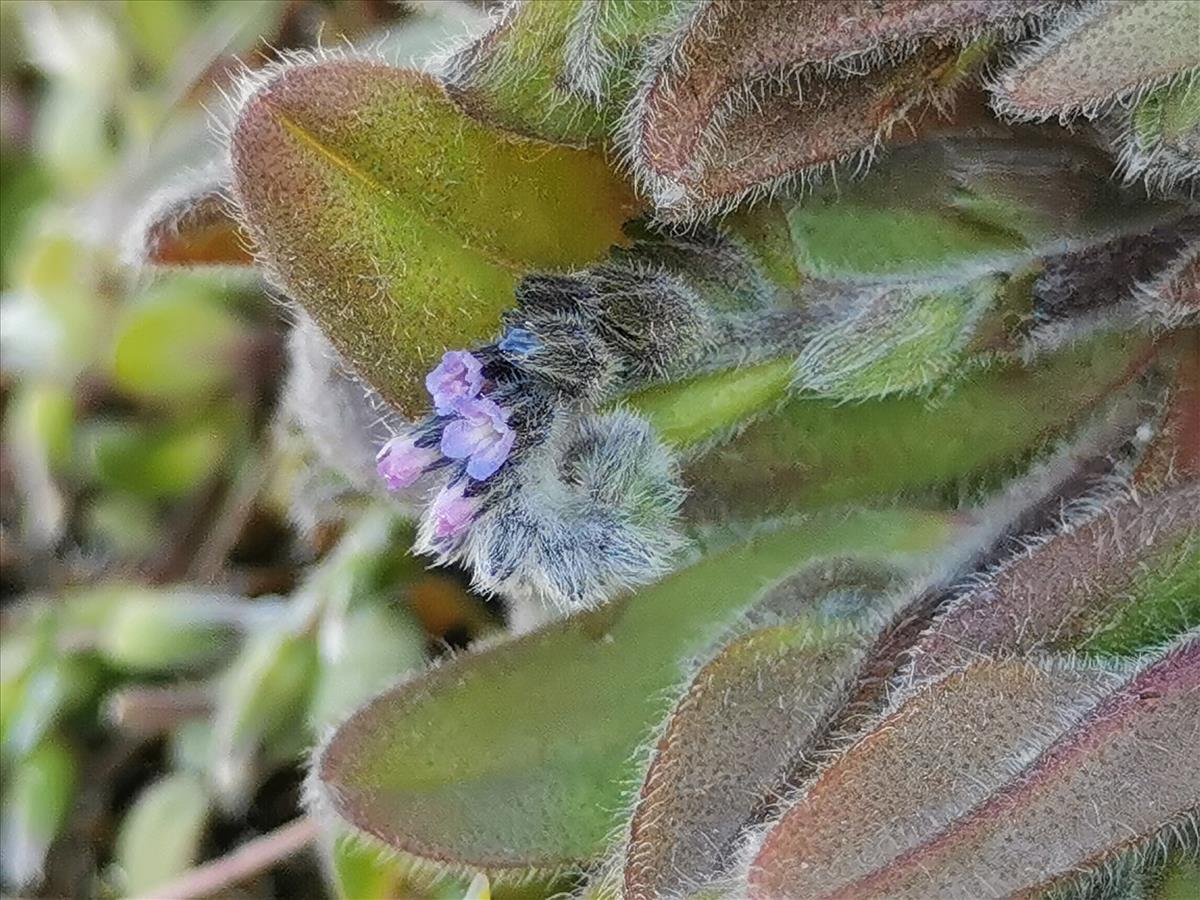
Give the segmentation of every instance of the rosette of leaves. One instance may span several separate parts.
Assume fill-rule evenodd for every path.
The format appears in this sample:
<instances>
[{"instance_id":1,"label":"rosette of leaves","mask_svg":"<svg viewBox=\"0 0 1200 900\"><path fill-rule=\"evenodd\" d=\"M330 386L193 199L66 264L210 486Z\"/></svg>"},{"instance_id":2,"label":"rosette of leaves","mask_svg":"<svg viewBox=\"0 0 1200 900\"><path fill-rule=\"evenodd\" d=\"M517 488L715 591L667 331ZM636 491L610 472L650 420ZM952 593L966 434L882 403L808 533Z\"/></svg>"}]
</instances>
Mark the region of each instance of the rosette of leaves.
<instances>
[{"instance_id":1,"label":"rosette of leaves","mask_svg":"<svg viewBox=\"0 0 1200 900\"><path fill-rule=\"evenodd\" d=\"M368 491L390 487L418 512L417 548L436 562L463 562L480 588L503 596L529 633L464 655L380 695L350 716L316 752L311 779L313 812L328 825L332 868L345 896L405 895L486 873L497 892L537 895L574 887L588 896L939 897L1168 892L1193 877L1200 784L1193 773L1198 689L1197 208L1194 202L1198 6L1184 2L643 2L531 2L507 4L487 31L420 72L353 55L296 56L248 77L227 125L227 168L150 217L147 233L174 236L169 260L145 242L151 263L212 263L213 229L235 232L308 333L295 354L295 422Z\"/></svg>"}]
</instances>

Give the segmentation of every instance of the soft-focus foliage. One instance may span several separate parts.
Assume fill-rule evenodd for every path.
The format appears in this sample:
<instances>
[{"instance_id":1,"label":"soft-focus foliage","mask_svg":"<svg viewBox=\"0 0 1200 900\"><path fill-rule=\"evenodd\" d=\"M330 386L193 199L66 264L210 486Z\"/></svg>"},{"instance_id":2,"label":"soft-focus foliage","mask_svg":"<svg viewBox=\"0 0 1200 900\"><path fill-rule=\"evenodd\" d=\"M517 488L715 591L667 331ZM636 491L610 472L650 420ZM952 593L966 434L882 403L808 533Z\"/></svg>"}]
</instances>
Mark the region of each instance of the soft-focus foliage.
<instances>
[{"instance_id":1,"label":"soft-focus foliage","mask_svg":"<svg viewBox=\"0 0 1200 900\"><path fill-rule=\"evenodd\" d=\"M2 5L3 233L0 312L3 866L5 889L48 896L335 896L347 899L576 896L590 898L1180 898L1199 892L1200 495L1200 5L1186 0L345 0L323 3L20 0Z\"/></svg>"}]
</instances>

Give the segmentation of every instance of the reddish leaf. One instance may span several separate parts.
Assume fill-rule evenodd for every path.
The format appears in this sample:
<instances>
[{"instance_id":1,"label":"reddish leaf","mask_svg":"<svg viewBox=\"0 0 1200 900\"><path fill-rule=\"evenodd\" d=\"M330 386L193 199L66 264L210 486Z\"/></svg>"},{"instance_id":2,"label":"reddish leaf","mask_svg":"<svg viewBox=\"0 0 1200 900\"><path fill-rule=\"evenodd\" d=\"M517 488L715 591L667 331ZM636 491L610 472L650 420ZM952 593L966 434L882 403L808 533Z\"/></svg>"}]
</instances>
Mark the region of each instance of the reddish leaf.
<instances>
[{"instance_id":1,"label":"reddish leaf","mask_svg":"<svg viewBox=\"0 0 1200 900\"><path fill-rule=\"evenodd\" d=\"M675 40L664 45L634 108L628 139L633 167L661 207L724 203L771 180L867 150L917 103L949 85L937 83L958 55L953 47L935 47L1059 7L1059 3L1022 0L998 2L907 0L883 5L855 0L744 3L737 0L708 0L695 6ZM911 55L921 41L930 41L925 49L890 73L886 66ZM863 84L849 76L883 68ZM707 178L721 179L724 183L705 184Z\"/></svg>"},{"instance_id":2,"label":"reddish leaf","mask_svg":"<svg viewBox=\"0 0 1200 900\"><path fill-rule=\"evenodd\" d=\"M717 875L722 864L728 864L740 831L771 789L783 783L790 762L805 750L830 713L843 701L862 654L863 639L854 633L821 634L810 622L758 630L732 643L697 674L683 699L671 714L647 774L632 821L624 871L625 897L638 900L683 895Z\"/></svg>"},{"instance_id":3,"label":"reddish leaf","mask_svg":"<svg viewBox=\"0 0 1200 900\"><path fill-rule=\"evenodd\" d=\"M1181 334L1177 343L1180 357L1163 419L1153 440L1143 455L1133 479L1138 490L1149 493L1160 489L1165 485L1187 480L1200 481L1200 330L1191 329Z\"/></svg>"},{"instance_id":4,"label":"reddish leaf","mask_svg":"<svg viewBox=\"0 0 1200 900\"><path fill-rule=\"evenodd\" d=\"M1029 549L991 577L956 600L914 647L908 677L918 680L936 676L978 658L1048 648L1075 649L1113 625L1130 605L1140 600L1151 603L1157 598L1141 596L1137 585L1152 577L1157 582L1172 575L1160 569L1194 565L1200 534L1200 481L1145 500L1128 499L1082 524ZM1163 627L1189 612L1186 603L1161 615ZM1181 622L1182 628L1198 623Z\"/></svg>"},{"instance_id":5,"label":"reddish leaf","mask_svg":"<svg viewBox=\"0 0 1200 900\"><path fill-rule=\"evenodd\" d=\"M1151 86L1171 79L1200 64L1200 4L1188 0L1108 0L1088 5L1049 32L998 78L993 87L995 104L1003 114L1017 118L1042 119L1079 113L1092 115Z\"/></svg>"},{"instance_id":6,"label":"reddish leaf","mask_svg":"<svg viewBox=\"0 0 1200 900\"><path fill-rule=\"evenodd\" d=\"M196 186L165 193L152 204L134 235L130 254L138 263L165 266L251 265L254 259L247 239L233 214L232 206L224 186L218 183L207 182Z\"/></svg>"},{"instance_id":7,"label":"reddish leaf","mask_svg":"<svg viewBox=\"0 0 1200 900\"><path fill-rule=\"evenodd\" d=\"M859 900L973 896L1025 896L1065 882L1183 822L1200 802L1200 769L1193 764L1200 715L1200 638L1193 634L1124 680L1102 670L1049 663L988 661L946 678L907 700L823 771L767 835L748 871L750 897Z\"/></svg>"}]
</instances>

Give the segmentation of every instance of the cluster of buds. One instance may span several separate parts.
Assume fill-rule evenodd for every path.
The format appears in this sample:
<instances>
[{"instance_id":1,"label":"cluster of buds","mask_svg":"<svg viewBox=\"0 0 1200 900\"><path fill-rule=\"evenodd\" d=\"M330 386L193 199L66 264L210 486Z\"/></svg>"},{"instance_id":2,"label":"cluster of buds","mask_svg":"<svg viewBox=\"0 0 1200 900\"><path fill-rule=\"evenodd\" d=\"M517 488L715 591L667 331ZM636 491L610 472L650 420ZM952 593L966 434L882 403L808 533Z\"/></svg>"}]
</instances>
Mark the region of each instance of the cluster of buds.
<instances>
[{"instance_id":1,"label":"cluster of buds","mask_svg":"<svg viewBox=\"0 0 1200 900\"><path fill-rule=\"evenodd\" d=\"M457 464L449 481L432 503L433 534L438 541L453 541L469 527L480 505L480 485L496 474L509 458L517 435L508 422L511 411L486 395L482 362L472 353L465 351L448 351L425 380L436 414L422 428L394 436L379 450L376 468L390 490L397 491L413 485L428 471Z\"/></svg>"},{"instance_id":2,"label":"cluster of buds","mask_svg":"<svg viewBox=\"0 0 1200 900\"><path fill-rule=\"evenodd\" d=\"M376 470L388 490L399 493L425 479L441 481L422 517L416 548L443 563L462 562L472 571L478 588L567 607L593 603L666 568L681 542L674 523L682 494L674 460L644 419L628 411L601 410L620 385L654 379L687 353L629 341L622 316L641 316L646 304L664 296L652 276L623 278L615 271L571 277L530 278L518 291L522 304L508 316L500 339L472 349L447 351L425 380L431 408L428 415L390 438L377 453ZM703 329L694 323L672 342L677 348L690 347ZM581 296L591 299L571 310Z\"/></svg>"}]
</instances>

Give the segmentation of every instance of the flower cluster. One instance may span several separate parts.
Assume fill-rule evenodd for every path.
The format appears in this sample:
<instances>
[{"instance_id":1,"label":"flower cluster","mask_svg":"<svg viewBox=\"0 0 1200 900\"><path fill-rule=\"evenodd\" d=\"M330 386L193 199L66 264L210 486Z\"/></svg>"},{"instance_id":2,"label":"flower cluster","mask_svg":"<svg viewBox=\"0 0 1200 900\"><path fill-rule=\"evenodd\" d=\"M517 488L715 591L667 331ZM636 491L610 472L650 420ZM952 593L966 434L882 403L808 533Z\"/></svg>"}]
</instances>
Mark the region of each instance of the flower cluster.
<instances>
[{"instance_id":1,"label":"flower cluster","mask_svg":"<svg viewBox=\"0 0 1200 900\"><path fill-rule=\"evenodd\" d=\"M481 361L469 351L448 351L426 378L426 386L437 414L428 425L394 437L381 448L377 458L377 470L389 489L395 491L412 485L424 474L445 461L458 461L469 481L482 482L493 476L508 459L515 441L515 432L508 422L510 411L484 394L486 382ZM470 524L481 502L479 494L470 490L470 484L461 477L454 477L434 500L431 509L435 536L440 539L450 539L462 533Z\"/></svg>"}]
</instances>

